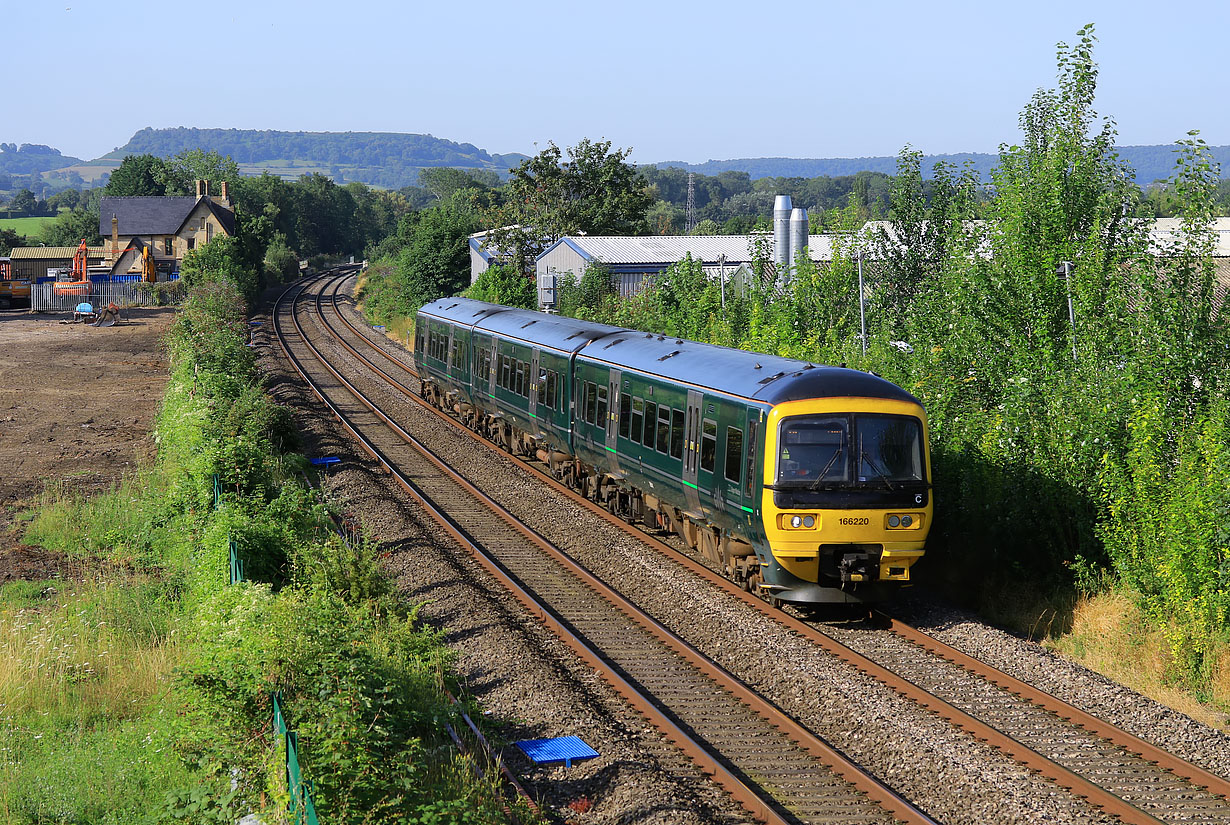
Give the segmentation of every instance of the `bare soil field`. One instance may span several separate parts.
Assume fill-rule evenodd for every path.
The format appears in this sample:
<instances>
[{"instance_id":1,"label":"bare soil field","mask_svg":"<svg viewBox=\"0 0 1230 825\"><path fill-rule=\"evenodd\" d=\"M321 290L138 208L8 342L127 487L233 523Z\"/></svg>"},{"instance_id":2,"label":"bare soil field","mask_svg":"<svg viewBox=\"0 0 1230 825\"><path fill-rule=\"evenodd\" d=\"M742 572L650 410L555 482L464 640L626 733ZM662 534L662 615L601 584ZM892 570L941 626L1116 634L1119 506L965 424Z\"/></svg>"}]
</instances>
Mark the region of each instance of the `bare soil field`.
<instances>
[{"instance_id":1,"label":"bare soil field","mask_svg":"<svg viewBox=\"0 0 1230 825\"><path fill-rule=\"evenodd\" d=\"M173 308L130 309L122 322L109 329L62 323L66 316L31 314L23 310L0 312L0 583L17 578L34 579L64 575L70 570L65 560L21 544L14 518L19 512L35 505L46 485L58 483L87 495L105 490L153 454L151 430L167 379L167 362L161 340L175 317Z\"/></svg>"}]
</instances>

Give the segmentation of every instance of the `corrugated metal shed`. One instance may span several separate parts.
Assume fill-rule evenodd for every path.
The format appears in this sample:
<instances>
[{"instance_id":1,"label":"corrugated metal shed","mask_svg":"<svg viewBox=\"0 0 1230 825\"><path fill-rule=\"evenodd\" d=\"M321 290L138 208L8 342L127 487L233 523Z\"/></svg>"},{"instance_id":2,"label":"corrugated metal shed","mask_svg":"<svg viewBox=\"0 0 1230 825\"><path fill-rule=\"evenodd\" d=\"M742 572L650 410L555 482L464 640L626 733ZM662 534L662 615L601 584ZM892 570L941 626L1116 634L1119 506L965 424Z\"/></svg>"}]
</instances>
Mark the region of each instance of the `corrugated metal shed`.
<instances>
[{"instance_id":1,"label":"corrugated metal shed","mask_svg":"<svg viewBox=\"0 0 1230 825\"><path fill-rule=\"evenodd\" d=\"M539 258L544 258L561 245L566 245L579 256L589 261L599 260L611 265L628 264L638 265L657 264L670 265L690 255L708 263L715 263L724 256L728 264L750 263L753 257L752 235L722 235L718 236L567 236L542 253ZM819 261L831 259L833 237L829 235L810 235L809 248L812 259Z\"/></svg>"},{"instance_id":2,"label":"corrugated metal shed","mask_svg":"<svg viewBox=\"0 0 1230 825\"><path fill-rule=\"evenodd\" d=\"M71 261L78 251L79 246L53 247L16 247L11 250L10 257L12 261L39 259L67 259ZM88 258L103 258L106 254L106 248L99 246L88 246Z\"/></svg>"}]
</instances>

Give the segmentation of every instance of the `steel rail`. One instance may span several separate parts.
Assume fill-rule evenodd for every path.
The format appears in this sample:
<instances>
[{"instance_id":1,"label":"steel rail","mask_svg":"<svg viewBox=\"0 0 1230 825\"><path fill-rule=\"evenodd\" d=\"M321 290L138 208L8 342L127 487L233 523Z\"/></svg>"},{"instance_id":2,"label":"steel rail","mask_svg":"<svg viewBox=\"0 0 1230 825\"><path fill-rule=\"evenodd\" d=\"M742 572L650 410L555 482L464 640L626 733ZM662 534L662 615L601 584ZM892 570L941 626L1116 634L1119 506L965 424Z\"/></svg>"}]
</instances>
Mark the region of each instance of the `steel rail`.
<instances>
[{"instance_id":1,"label":"steel rail","mask_svg":"<svg viewBox=\"0 0 1230 825\"><path fill-rule=\"evenodd\" d=\"M770 610L764 602L677 549L635 527L567 487L535 465L516 456L508 455L517 465L532 472L558 492L640 540L672 556L680 564L786 627L800 634L895 691L1000 750L1023 765L1126 822L1157 825L1161 822L1146 812L940 698L785 612ZM893 631L938 656L960 666L1079 727L1083 727L1112 744L1137 755L1215 795L1230 799L1229 782L1028 684L956 650L919 631L898 632L909 626L884 616ZM476 439L480 437L446 413L426 403L415 393L338 337L338 342L377 374L452 426ZM369 340L337 308L337 290L345 278L334 283L334 311L339 320L370 347L411 374L415 370ZM977 662L977 667L966 667L965 662Z\"/></svg>"},{"instance_id":2,"label":"steel rail","mask_svg":"<svg viewBox=\"0 0 1230 825\"><path fill-rule=\"evenodd\" d=\"M893 632L912 643L976 675L1025 700L1057 715L1061 718L1153 763L1224 799L1230 800L1230 782L1062 700L1057 697L1006 673L880 611L874 611L874 616Z\"/></svg>"},{"instance_id":3,"label":"steel rail","mask_svg":"<svg viewBox=\"0 0 1230 825\"><path fill-rule=\"evenodd\" d=\"M297 356L291 352L275 306L274 329L284 354L305 382L346 429L395 481L408 492L451 537L464 547L532 613L541 619L578 655L748 811L760 821L783 825L787 823L769 802L729 770L715 755L683 730L648 697L622 676L608 661L576 635L550 607L540 602L496 559L490 556L465 530L437 506L378 449L321 390ZM565 565L603 595L612 594L619 610L655 635L667 634L670 647L772 724L876 804L902 822L935 825L931 819L779 709L762 699L735 677L709 661L595 577L471 485L375 406L365 395L333 368L303 332L292 306L291 317L298 334L315 359L364 406L447 476L466 486L502 520ZM289 289L278 300L280 306Z\"/></svg>"}]
</instances>

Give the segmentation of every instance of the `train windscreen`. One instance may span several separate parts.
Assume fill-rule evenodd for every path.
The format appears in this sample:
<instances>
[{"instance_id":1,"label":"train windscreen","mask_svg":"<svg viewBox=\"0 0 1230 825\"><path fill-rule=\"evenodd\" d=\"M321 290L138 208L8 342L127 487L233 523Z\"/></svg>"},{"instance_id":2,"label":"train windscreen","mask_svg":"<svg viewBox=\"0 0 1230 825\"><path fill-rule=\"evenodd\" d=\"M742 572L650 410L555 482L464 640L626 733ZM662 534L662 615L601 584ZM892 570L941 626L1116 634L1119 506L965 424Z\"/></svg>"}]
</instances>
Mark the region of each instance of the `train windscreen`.
<instances>
[{"instance_id":1,"label":"train windscreen","mask_svg":"<svg viewBox=\"0 0 1230 825\"><path fill-rule=\"evenodd\" d=\"M781 423L777 468L777 486L858 486L863 484L925 481L925 469L921 426L918 419L907 416L863 414L826 415L791 417Z\"/></svg>"}]
</instances>

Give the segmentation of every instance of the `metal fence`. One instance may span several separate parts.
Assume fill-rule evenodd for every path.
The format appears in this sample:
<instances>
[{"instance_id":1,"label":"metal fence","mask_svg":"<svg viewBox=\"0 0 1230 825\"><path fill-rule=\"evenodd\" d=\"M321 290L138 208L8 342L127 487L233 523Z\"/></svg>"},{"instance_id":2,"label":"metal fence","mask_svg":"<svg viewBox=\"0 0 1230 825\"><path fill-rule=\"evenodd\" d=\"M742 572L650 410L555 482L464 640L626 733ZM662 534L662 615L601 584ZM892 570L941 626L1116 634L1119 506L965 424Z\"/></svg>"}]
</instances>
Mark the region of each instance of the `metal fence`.
<instances>
[{"instance_id":1,"label":"metal fence","mask_svg":"<svg viewBox=\"0 0 1230 825\"><path fill-rule=\"evenodd\" d=\"M289 731L282 713L278 697L275 693L273 697L274 723L275 731L282 738L286 753L286 777L290 795L290 810L291 820L294 825L319 825L316 813L310 795L310 782L303 779L298 757L298 742L296 732Z\"/></svg>"},{"instance_id":2,"label":"metal fence","mask_svg":"<svg viewBox=\"0 0 1230 825\"><path fill-rule=\"evenodd\" d=\"M111 282L101 283L92 283L79 285L74 284L52 283L35 284L31 286L31 312L72 312L80 303L89 303L97 310L113 303L120 307L137 307L158 305L167 301L159 299L159 295L146 284L120 283Z\"/></svg>"}]
</instances>

